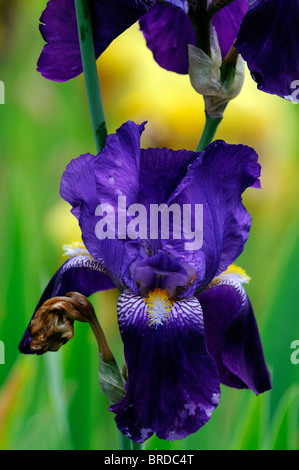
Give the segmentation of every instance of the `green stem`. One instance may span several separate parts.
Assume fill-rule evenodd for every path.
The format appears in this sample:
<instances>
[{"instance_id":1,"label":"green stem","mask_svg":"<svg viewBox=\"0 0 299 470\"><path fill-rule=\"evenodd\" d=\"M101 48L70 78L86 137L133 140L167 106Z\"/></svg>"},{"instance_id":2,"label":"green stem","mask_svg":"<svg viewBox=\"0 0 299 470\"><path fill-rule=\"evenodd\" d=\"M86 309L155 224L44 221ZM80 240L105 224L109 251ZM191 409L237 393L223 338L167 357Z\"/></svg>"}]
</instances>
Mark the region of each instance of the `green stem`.
<instances>
[{"instance_id":1,"label":"green stem","mask_svg":"<svg viewBox=\"0 0 299 470\"><path fill-rule=\"evenodd\" d=\"M104 147L107 135L107 131L104 112L101 95L97 69L92 28L90 6L90 0L75 0L76 13L82 62L87 96L93 131L97 150L99 153Z\"/></svg>"},{"instance_id":2,"label":"green stem","mask_svg":"<svg viewBox=\"0 0 299 470\"><path fill-rule=\"evenodd\" d=\"M210 22L211 20L207 12L207 0L200 0L196 2L197 3L189 7L189 11L188 15L192 23L195 34L196 39L197 47L207 54L211 58L211 48L210 37L211 33L210 29L211 27Z\"/></svg>"},{"instance_id":3,"label":"green stem","mask_svg":"<svg viewBox=\"0 0 299 470\"><path fill-rule=\"evenodd\" d=\"M197 147L196 151L199 152L203 151L212 141L219 125L222 120L222 118L212 118L208 116L206 116L206 121L202 136Z\"/></svg>"},{"instance_id":4,"label":"green stem","mask_svg":"<svg viewBox=\"0 0 299 470\"><path fill-rule=\"evenodd\" d=\"M129 438L125 437L119 430L119 438L120 450L132 450L132 442Z\"/></svg>"},{"instance_id":5,"label":"green stem","mask_svg":"<svg viewBox=\"0 0 299 470\"><path fill-rule=\"evenodd\" d=\"M135 442L134 441L132 446L133 450L144 450L144 444L145 443L139 444Z\"/></svg>"}]
</instances>

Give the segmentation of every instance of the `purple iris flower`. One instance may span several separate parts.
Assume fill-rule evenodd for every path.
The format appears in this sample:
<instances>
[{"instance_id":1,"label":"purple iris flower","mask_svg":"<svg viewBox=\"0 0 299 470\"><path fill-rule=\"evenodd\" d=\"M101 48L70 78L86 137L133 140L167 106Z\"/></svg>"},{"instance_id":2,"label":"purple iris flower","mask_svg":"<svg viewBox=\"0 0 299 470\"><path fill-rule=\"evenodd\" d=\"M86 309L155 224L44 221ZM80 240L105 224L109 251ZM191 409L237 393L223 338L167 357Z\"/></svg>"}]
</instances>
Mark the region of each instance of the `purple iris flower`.
<instances>
[{"instance_id":1,"label":"purple iris flower","mask_svg":"<svg viewBox=\"0 0 299 470\"><path fill-rule=\"evenodd\" d=\"M61 183L61 196L72 205L72 212L79 221L85 248L70 248L71 256L56 273L45 290L37 308L50 298L76 291L88 297L94 292L117 287L120 292L117 309L118 319L128 374L125 397L111 406L110 410L115 413L117 426L126 436L137 442L142 442L155 433L160 438L170 440L181 439L196 431L208 421L220 400L220 383L237 388L248 388L258 394L271 388L270 376L265 361L254 313L242 284L248 280L245 273L233 264L242 251L249 234L251 219L242 202L242 193L249 187L259 187L260 166L254 149L241 145L230 145L217 140L200 153L190 151L153 148L140 149L140 138L145 126L127 122L107 138L106 147L96 156L85 154L71 161L64 172ZM168 238L160 236L151 237L149 220L141 227L135 225L136 238L129 226L136 221L133 209L142 206L148 215L152 208L163 204L164 208L202 207L202 242L200 248L186 247L187 236L174 237L174 228L170 229ZM126 198L127 218L125 230L117 225L116 236L99 237L99 223L106 215L99 216L99 207L113 208L116 221L124 217L119 198ZM21 352L31 354L31 336L27 328L19 346ZM190 211L192 226L196 221L196 211Z\"/></svg>"}]
</instances>

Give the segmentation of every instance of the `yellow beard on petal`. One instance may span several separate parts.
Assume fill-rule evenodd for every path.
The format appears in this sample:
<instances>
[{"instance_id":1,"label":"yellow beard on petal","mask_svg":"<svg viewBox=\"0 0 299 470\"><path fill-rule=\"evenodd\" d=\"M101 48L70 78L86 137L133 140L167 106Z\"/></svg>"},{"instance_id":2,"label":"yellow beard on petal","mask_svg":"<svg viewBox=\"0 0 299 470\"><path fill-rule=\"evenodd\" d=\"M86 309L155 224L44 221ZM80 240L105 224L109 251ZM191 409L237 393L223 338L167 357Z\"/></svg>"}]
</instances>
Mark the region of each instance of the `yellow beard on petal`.
<instances>
[{"instance_id":1,"label":"yellow beard on petal","mask_svg":"<svg viewBox=\"0 0 299 470\"><path fill-rule=\"evenodd\" d=\"M242 284L245 283L249 283L251 279L247 274L245 270L234 264L231 264L226 270L215 277L210 284L210 286L211 286L219 282L230 279L234 280Z\"/></svg>"},{"instance_id":2,"label":"yellow beard on petal","mask_svg":"<svg viewBox=\"0 0 299 470\"><path fill-rule=\"evenodd\" d=\"M67 244L63 245L63 255L66 256L71 257L78 256L82 255L92 257L88 251L83 243L83 242L78 241L70 244Z\"/></svg>"},{"instance_id":3,"label":"yellow beard on petal","mask_svg":"<svg viewBox=\"0 0 299 470\"><path fill-rule=\"evenodd\" d=\"M164 325L164 323L168 321L173 304L169 297L168 291L165 289L156 288L148 293L144 300L146 304L146 310L148 317L147 325L156 327Z\"/></svg>"}]
</instances>

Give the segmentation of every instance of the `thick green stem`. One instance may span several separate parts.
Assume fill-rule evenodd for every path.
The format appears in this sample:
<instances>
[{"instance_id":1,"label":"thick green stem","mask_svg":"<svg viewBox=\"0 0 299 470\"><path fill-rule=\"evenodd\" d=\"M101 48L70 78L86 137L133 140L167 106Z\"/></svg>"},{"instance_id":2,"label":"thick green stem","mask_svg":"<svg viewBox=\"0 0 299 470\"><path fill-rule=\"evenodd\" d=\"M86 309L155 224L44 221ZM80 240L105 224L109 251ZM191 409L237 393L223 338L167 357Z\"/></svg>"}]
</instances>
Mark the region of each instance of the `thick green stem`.
<instances>
[{"instance_id":1,"label":"thick green stem","mask_svg":"<svg viewBox=\"0 0 299 470\"><path fill-rule=\"evenodd\" d=\"M136 443L137 442L132 441L124 436L120 431L119 433L120 449L123 450L144 450L144 443L140 444Z\"/></svg>"},{"instance_id":2,"label":"thick green stem","mask_svg":"<svg viewBox=\"0 0 299 470\"><path fill-rule=\"evenodd\" d=\"M133 450L144 450L144 443L139 444L135 442L133 442L132 446Z\"/></svg>"},{"instance_id":3,"label":"thick green stem","mask_svg":"<svg viewBox=\"0 0 299 470\"><path fill-rule=\"evenodd\" d=\"M188 15L192 23L195 34L197 46L199 48L206 53L209 57L211 56L210 31L210 18L207 12L207 0L195 0L189 2L189 11Z\"/></svg>"},{"instance_id":4,"label":"thick green stem","mask_svg":"<svg viewBox=\"0 0 299 470\"><path fill-rule=\"evenodd\" d=\"M97 152L100 152L104 147L107 135L107 131L105 118L101 95L97 69L92 28L90 6L90 0L75 0L76 12L79 37L82 62L87 96L93 131L96 145Z\"/></svg>"},{"instance_id":5,"label":"thick green stem","mask_svg":"<svg viewBox=\"0 0 299 470\"><path fill-rule=\"evenodd\" d=\"M133 442L129 439L126 437L119 431L119 438L120 450L132 450L132 448Z\"/></svg>"},{"instance_id":6,"label":"thick green stem","mask_svg":"<svg viewBox=\"0 0 299 470\"><path fill-rule=\"evenodd\" d=\"M222 120L222 118L212 118L208 116L206 116L206 121L202 136L197 147L196 151L199 152L203 151L212 141L219 125Z\"/></svg>"}]
</instances>

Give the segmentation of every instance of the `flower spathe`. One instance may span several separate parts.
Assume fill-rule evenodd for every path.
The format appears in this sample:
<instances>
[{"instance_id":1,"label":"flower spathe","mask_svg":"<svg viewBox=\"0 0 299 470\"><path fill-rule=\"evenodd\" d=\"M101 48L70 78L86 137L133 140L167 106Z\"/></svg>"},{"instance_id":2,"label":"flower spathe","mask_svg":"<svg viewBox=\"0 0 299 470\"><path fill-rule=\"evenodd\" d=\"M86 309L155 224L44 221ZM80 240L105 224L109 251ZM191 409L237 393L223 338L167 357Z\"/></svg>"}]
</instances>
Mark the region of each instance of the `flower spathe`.
<instances>
[{"instance_id":1,"label":"flower spathe","mask_svg":"<svg viewBox=\"0 0 299 470\"><path fill-rule=\"evenodd\" d=\"M209 420L220 400L220 383L239 388L250 388L257 394L271 388L269 373L265 361L256 322L250 303L242 284L249 279L238 268L229 268L243 250L250 228L251 218L242 203L242 194L247 187L259 187L260 167L253 149L240 145L230 145L218 140L201 153L183 150L157 149L140 149L140 138L145 126L127 122L112 135L108 136L105 148L96 156L82 155L69 163L61 181L61 196L71 204L73 213L79 221L85 248L75 247L69 250L71 257L56 274L43 295L42 300L76 290L85 295L115 286L120 290L117 312L128 375L124 398L109 408L115 413L117 426L126 436L137 442L142 442L155 433L161 438L169 440L181 439L196 431ZM116 212L119 193L127 197L128 204L139 203L149 208L151 204L203 204L203 243L201 249L185 251L183 239L97 239L94 229L99 219L95 214L97 206L103 203L112 205ZM20 345L20 351L30 353L30 335L27 330Z\"/></svg>"}]
</instances>

